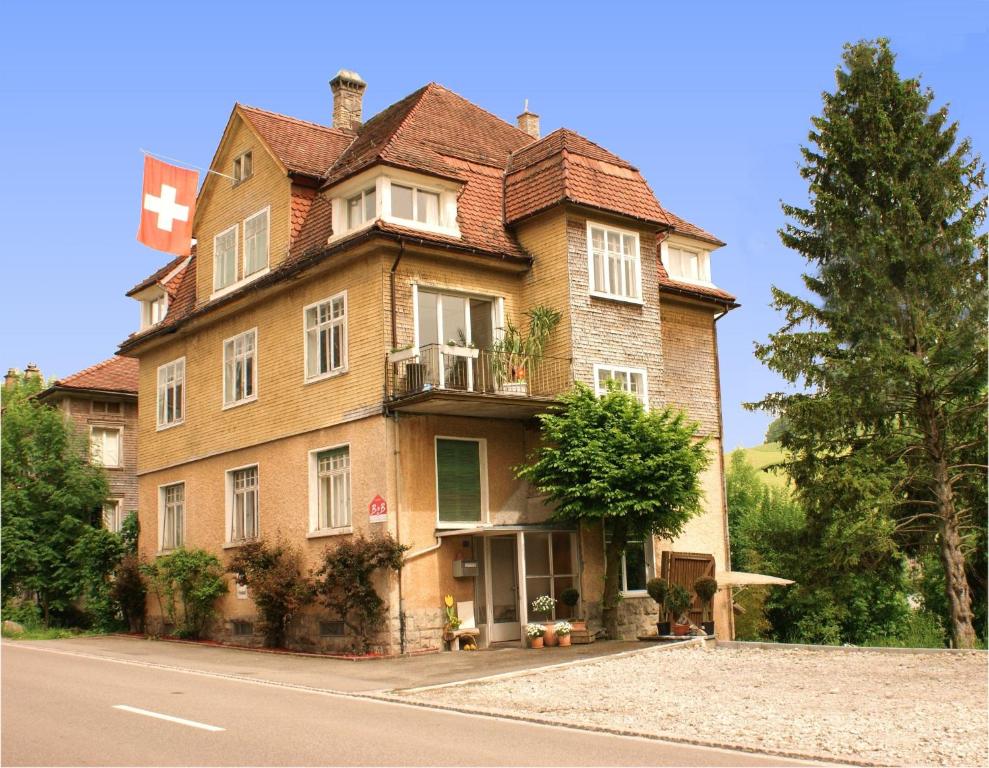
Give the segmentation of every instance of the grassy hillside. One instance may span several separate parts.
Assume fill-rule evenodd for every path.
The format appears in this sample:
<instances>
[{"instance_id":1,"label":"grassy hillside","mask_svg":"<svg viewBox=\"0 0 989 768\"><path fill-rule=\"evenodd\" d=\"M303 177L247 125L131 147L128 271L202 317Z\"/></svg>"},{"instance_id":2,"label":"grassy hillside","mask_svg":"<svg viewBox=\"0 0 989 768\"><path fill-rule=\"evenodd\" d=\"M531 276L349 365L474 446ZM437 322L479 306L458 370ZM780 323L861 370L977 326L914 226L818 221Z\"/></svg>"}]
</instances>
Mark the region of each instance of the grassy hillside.
<instances>
[{"instance_id":1,"label":"grassy hillside","mask_svg":"<svg viewBox=\"0 0 989 768\"><path fill-rule=\"evenodd\" d=\"M769 484L783 487L787 485L787 478L784 472L778 469L765 469L768 467L781 461L783 456L779 442L772 442L749 448L742 448L748 462L753 467L760 470L764 470L762 474L764 480Z\"/></svg>"}]
</instances>

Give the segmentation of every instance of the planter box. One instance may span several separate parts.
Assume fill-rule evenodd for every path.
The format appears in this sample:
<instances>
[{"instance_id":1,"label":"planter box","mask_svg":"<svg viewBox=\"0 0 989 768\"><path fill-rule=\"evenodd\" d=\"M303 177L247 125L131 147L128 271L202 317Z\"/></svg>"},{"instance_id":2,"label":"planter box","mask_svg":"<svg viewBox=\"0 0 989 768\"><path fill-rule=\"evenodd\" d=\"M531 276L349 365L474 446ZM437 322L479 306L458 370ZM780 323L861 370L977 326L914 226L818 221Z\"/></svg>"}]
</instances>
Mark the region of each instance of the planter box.
<instances>
[{"instance_id":1,"label":"planter box","mask_svg":"<svg viewBox=\"0 0 989 768\"><path fill-rule=\"evenodd\" d=\"M388 362L392 364L419 357L419 350L415 347L411 347L407 349L390 352L388 356Z\"/></svg>"},{"instance_id":2,"label":"planter box","mask_svg":"<svg viewBox=\"0 0 989 768\"><path fill-rule=\"evenodd\" d=\"M442 353L446 355L474 359L478 358L479 354L479 349L471 347L465 347L454 345L444 344L442 347Z\"/></svg>"}]
</instances>

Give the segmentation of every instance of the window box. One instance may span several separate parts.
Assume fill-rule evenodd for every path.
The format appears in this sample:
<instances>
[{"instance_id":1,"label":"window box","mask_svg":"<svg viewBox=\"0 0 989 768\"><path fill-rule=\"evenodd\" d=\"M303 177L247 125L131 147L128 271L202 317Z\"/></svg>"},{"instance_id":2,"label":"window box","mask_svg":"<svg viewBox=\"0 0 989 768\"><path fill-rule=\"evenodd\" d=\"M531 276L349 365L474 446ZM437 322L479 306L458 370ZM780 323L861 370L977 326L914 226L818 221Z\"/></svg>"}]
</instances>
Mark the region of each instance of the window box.
<instances>
[{"instance_id":1,"label":"window box","mask_svg":"<svg viewBox=\"0 0 989 768\"><path fill-rule=\"evenodd\" d=\"M477 359L479 355L479 349L472 347L467 347L450 343L442 345L443 354L459 357L473 359Z\"/></svg>"},{"instance_id":2,"label":"window box","mask_svg":"<svg viewBox=\"0 0 989 768\"><path fill-rule=\"evenodd\" d=\"M388 354L388 363L395 364L408 360L416 359L419 355L419 349L414 346L407 348L393 351Z\"/></svg>"}]
</instances>

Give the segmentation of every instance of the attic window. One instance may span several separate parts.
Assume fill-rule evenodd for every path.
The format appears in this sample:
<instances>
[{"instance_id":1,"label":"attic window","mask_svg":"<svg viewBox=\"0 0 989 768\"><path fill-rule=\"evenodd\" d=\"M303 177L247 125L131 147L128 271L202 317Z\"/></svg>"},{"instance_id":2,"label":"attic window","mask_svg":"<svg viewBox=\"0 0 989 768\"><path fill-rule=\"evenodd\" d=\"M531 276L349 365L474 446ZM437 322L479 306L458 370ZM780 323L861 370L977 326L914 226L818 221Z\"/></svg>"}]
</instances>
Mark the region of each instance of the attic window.
<instances>
[{"instance_id":1,"label":"attic window","mask_svg":"<svg viewBox=\"0 0 989 768\"><path fill-rule=\"evenodd\" d=\"M233 164L233 175L235 184L239 183L248 179L252 176L253 170L252 151L246 151L234 159Z\"/></svg>"},{"instance_id":2,"label":"attic window","mask_svg":"<svg viewBox=\"0 0 989 768\"><path fill-rule=\"evenodd\" d=\"M347 199L347 230L352 230L372 221L376 218L376 192L375 187L371 187Z\"/></svg>"},{"instance_id":3,"label":"attic window","mask_svg":"<svg viewBox=\"0 0 989 768\"><path fill-rule=\"evenodd\" d=\"M158 324L163 320L167 312L167 295L163 292L154 298L142 301L142 328L148 328Z\"/></svg>"},{"instance_id":4,"label":"attic window","mask_svg":"<svg viewBox=\"0 0 989 768\"><path fill-rule=\"evenodd\" d=\"M393 217L433 225L439 225L440 196L438 193L392 183L391 188L391 212Z\"/></svg>"},{"instance_id":5,"label":"attic window","mask_svg":"<svg viewBox=\"0 0 989 768\"><path fill-rule=\"evenodd\" d=\"M709 254L703 251L695 251L682 248L666 247L663 262L670 277L695 282L711 283L710 269Z\"/></svg>"}]
</instances>

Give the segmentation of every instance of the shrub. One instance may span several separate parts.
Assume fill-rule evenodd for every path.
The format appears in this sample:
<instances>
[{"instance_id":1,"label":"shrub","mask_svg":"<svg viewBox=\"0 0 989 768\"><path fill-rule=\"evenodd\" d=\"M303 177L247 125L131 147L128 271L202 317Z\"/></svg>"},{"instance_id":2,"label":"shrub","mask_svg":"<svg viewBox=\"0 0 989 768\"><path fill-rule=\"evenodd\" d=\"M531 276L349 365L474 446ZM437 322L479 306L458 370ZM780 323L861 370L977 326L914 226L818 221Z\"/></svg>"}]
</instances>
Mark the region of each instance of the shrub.
<instances>
[{"instance_id":1,"label":"shrub","mask_svg":"<svg viewBox=\"0 0 989 768\"><path fill-rule=\"evenodd\" d=\"M672 584L667 597L667 605L676 622L681 623L681 619L689 608L692 601L690 593L686 588L679 584Z\"/></svg>"},{"instance_id":2,"label":"shrub","mask_svg":"<svg viewBox=\"0 0 989 768\"><path fill-rule=\"evenodd\" d=\"M139 560L135 554L128 554L121 560L115 571L111 591L111 596L118 605L125 624L131 632L142 632L144 628L147 586L141 571Z\"/></svg>"},{"instance_id":3,"label":"shrub","mask_svg":"<svg viewBox=\"0 0 989 768\"><path fill-rule=\"evenodd\" d=\"M669 593L669 584L665 579L659 578L654 578L647 581L646 588L649 595L659 606L661 614L661 621L665 621L664 613Z\"/></svg>"},{"instance_id":4,"label":"shrub","mask_svg":"<svg viewBox=\"0 0 989 768\"><path fill-rule=\"evenodd\" d=\"M701 577L694 582L694 591L702 603L703 617L702 621L710 621L711 603L718 590L718 583L714 578L708 577Z\"/></svg>"},{"instance_id":5,"label":"shrub","mask_svg":"<svg viewBox=\"0 0 989 768\"><path fill-rule=\"evenodd\" d=\"M87 623L93 628L102 632L114 631L121 627L123 618L118 603L113 599L111 576L124 555L124 544L121 536L103 528L87 527L70 550L70 560L75 563L80 575L81 594L88 620L74 623Z\"/></svg>"},{"instance_id":6,"label":"shrub","mask_svg":"<svg viewBox=\"0 0 989 768\"><path fill-rule=\"evenodd\" d=\"M562 591L559 598L561 602L571 608L575 608L578 603L580 595L577 589L570 587Z\"/></svg>"},{"instance_id":7,"label":"shrub","mask_svg":"<svg viewBox=\"0 0 989 768\"><path fill-rule=\"evenodd\" d=\"M355 652L367 653L370 635L382 624L384 603L374 588L373 577L378 570L400 571L408 546L398 544L389 534L370 539L357 535L325 551L322 567L317 571L316 591L324 605L336 614L355 634Z\"/></svg>"},{"instance_id":8,"label":"shrub","mask_svg":"<svg viewBox=\"0 0 989 768\"><path fill-rule=\"evenodd\" d=\"M228 565L228 571L234 573L238 584L247 586L259 613L258 628L264 636L264 642L266 647L280 647L284 645L286 629L291 618L314 598L314 586L302 573L301 555L298 551L280 544L272 546L263 541L253 541L245 544L238 549Z\"/></svg>"},{"instance_id":9,"label":"shrub","mask_svg":"<svg viewBox=\"0 0 989 768\"><path fill-rule=\"evenodd\" d=\"M163 613L176 627L176 634L181 637L198 638L203 635L216 614L215 601L227 591L223 568L217 557L203 550L180 548L158 558L154 563L142 565L141 570L147 578L163 609ZM182 615L178 617L177 602L182 606Z\"/></svg>"}]
</instances>

